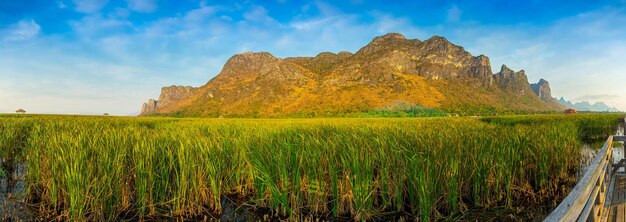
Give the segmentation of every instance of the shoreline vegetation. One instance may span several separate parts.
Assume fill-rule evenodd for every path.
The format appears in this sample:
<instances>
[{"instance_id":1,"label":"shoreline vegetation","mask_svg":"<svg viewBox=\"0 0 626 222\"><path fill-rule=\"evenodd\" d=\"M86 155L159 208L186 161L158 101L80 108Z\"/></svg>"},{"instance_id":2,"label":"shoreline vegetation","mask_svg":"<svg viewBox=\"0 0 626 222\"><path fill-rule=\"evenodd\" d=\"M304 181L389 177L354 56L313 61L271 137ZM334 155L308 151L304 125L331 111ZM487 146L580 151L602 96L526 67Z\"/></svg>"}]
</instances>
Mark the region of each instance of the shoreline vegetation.
<instances>
[{"instance_id":1,"label":"shoreline vegetation","mask_svg":"<svg viewBox=\"0 0 626 222\"><path fill-rule=\"evenodd\" d=\"M576 182L575 174L580 169L582 144L613 134L618 121L615 114L587 114L583 115L537 115L470 118L330 118L308 119L200 119L56 116L34 115L0 115L0 154L4 171L21 163L26 166L27 200L45 218L68 220L85 220L146 219L163 217L192 218L221 214L223 197L236 197L243 204L264 212L272 218L332 218L345 217L357 220L365 220L393 214L424 221L460 217L470 209L482 208L517 209L537 204L551 209L566 195Z\"/></svg>"},{"instance_id":2,"label":"shoreline vegetation","mask_svg":"<svg viewBox=\"0 0 626 222\"><path fill-rule=\"evenodd\" d=\"M245 114L228 114L224 115L218 114L208 115L208 116L196 113L176 112L170 114L150 113L142 117L161 117L184 118L216 118L220 117L231 118L277 119L302 118L355 118L402 117L481 117L500 116L523 115L553 115L564 114L560 111L555 111L535 112L519 110L500 110L488 107L461 109L449 111L441 109L420 106L413 104L409 104L404 107L382 107L378 109L374 109L362 111L353 111L347 112L331 111L303 112L275 115ZM580 114L626 114L623 112L604 112L576 111Z\"/></svg>"}]
</instances>

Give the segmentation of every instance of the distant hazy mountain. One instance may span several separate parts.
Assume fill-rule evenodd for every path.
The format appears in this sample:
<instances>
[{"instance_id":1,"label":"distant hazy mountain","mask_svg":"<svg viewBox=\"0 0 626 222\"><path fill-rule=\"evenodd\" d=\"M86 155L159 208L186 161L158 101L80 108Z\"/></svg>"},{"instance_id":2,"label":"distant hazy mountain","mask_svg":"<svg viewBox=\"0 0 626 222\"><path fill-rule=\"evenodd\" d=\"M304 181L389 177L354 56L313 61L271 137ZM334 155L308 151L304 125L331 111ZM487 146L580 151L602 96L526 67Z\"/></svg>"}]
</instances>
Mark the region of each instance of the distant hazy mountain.
<instances>
[{"instance_id":1,"label":"distant hazy mountain","mask_svg":"<svg viewBox=\"0 0 626 222\"><path fill-rule=\"evenodd\" d=\"M473 114L490 114L502 112L537 112L560 111L566 109L551 97L548 82L543 80L531 87L523 70L515 71L503 65L497 73L492 72L489 58L483 55L473 56L462 47L454 44L442 37L436 36L426 40L407 39L401 34L391 33L374 39L370 43L355 53L345 52L336 53L323 52L314 57L277 58L266 52L236 54L228 60L219 74L201 87L188 87L176 86L164 87L158 100L151 99L143 105L141 115L206 116L273 116L302 114L315 116L370 111L401 104L438 109L448 113Z\"/></svg>"},{"instance_id":2,"label":"distant hazy mountain","mask_svg":"<svg viewBox=\"0 0 626 222\"><path fill-rule=\"evenodd\" d=\"M590 104L589 102L585 101L574 103L567 101L562 97L558 100L563 106L564 106L575 109L579 111L603 112L619 112L621 111L613 107L610 107L603 102L597 102L594 104Z\"/></svg>"}]
</instances>

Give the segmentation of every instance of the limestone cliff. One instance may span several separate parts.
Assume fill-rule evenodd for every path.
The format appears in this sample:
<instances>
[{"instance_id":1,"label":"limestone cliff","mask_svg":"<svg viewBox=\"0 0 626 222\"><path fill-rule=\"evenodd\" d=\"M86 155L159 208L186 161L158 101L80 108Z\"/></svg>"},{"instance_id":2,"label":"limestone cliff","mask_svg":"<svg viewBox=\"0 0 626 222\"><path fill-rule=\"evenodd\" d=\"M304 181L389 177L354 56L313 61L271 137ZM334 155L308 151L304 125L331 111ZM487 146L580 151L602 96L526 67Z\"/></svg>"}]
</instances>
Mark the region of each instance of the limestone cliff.
<instances>
[{"instance_id":1,"label":"limestone cliff","mask_svg":"<svg viewBox=\"0 0 626 222\"><path fill-rule=\"evenodd\" d=\"M325 52L313 57L278 58L267 52L234 54L226 63L220 73L201 87L164 87L156 105L147 104L144 115L152 114L186 116L267 116L300 114L304 113L322 115L336 113L359 112L385 107L391 104L410 104L439 109L452 113L477 114L512 111L534 112L556 110L561 108L545 101L533 93L524 70L516 72L503 65L500 71L494 74L488 57L483 55L475 56L440 36L434 36L424 41L409 39L398 33L391 33L375 38L368 44L353 54L348 52L333 53Z\"/></svg>"},{"instance_id":2,"label":"limestone cliff","mask_svg":"<svg viewBox=\"0 0 626 222\"><path fill-rule=\"evenodd\" d=\"M542 100L547 103L553 106L560 107L560 109L566 109L566 107L564 106L558 101L554 98L552 96L550 87L549 82L543 79L540 79L538 83L530 84L531 88L536 95Z\"/></svg>"},{"instance_id":3,"label":"limestone cliff","mask_svg":"<svg viewBox=\"0 0 626 222\"><path fill-rule=\"evenodd\" d=\"M153 99L149 99L148 102L143 104L142 107L140 115L143 115L153 113L157 107L157 101Z\"/></svg>"},{"instance_id":4,"label":"limestone cliff","mask_svg":"<svg viewBox=\"0 0 626 222\"><path fill-rule=\"evenodd\" d=\"M192 96L195 92L196 88L189 86L170 86L168 87L162 87L160 95L158 100L151 99L147 101L149 102L143 104L140 115L145 115L152 114L158 111L167 109L170 105L175 104Z\"/></svg>"}]
</instances>

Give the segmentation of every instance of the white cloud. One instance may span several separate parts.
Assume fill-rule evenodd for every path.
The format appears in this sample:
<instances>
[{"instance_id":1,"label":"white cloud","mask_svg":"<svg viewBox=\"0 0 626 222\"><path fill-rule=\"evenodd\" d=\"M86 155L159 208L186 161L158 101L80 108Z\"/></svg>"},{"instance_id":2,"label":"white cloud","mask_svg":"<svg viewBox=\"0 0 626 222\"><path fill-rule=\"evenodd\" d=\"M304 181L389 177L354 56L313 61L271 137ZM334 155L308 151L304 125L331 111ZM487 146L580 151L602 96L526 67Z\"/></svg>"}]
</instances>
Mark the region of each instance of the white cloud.
<instances>
[{"instance_id":1,"label":"white cloud","mask_svg":"<svg viewBox=\"0 0 626 222\"><path fill-rule=\"evenodd\" d=\"M57 4L58 8L62 9L67 8L67 5L62 1L57 1Z\"/></svg>"},{"instance_id":2,"label":"white cloud","mask_svg":"<svg viewBox=\"0 0 626 222\"><path fill-rule=\"evenodd\" d=\"M116 9L109 13L108 12L108 16L109 18L120 19L126 19L130 16L131 12L129 9L123 8L116 8Z\"/></svg>"},{"instance_id":3,"label":"white cloud","mask_svg":"<svg viewBox=\"0 0 626 222\"><path fill-rule=\"evenodd\" d=\"M447 14L446 21L451 23L458 22L460 21L462 13L461 9L456 5L452 5L447 11Z\"/></svg>"},{"instance_id":4,"label":"white cloud","mask_svg":"<svg viewBox=\"0 0 626 222\"><path fill-rule=\"evenodd\" d=\"M290 24L290 27L295 29L298 30L308 30L320 28L329 24L336 20L337 17L323 17L325 18L313 19L299 21L295 21Z\"/></svg>"},{"instance_id":5,"label":"white cloud","mask_svg":"<svg viewBox=\"0 0 626 222\"><path fill-rule=\"evenodd\" d=\"M321 17L331 16L335 16L339 14L344 14L340 10L333 6L325 2L321 1L315 1L314 5L319 13Z\"/></svg>"},{"instance_id":6,"label":"white cloud","mask_svg":"<svg viewBox=\"0 0 626 222\"><path fill-rule=\"evenodd\" d=\"M154 12L157 8L157 6L154 0L126 0L127 3L129 8L134 11L146 13Z\"/></svg>"},{"instance_id":7,"label":"white cloud","mask_svg":"<svg viewBox=\"0 0 626 222\"><path fill-rule=\"evenodd\" d=\"M104 37L113 35L122 34L126 31L132 28L132 23L124 19L109 18L105 18L99 15L90 15L86 16L79 20L70 22L70 25L78 35L82 38L92 39L98 37Z\"/></svg>"},{"instance_id":8,"label":"white cloud","mask_svg":"<svg viewBox=\"0 0 626 222\"><path fill-rule=\"evenodd\" d=\"M576 98L573 100L586 101L595 101L599 100L608 99L618 98L621 96L610 94L596 94L594 95L583 95Z\"/></svg>"},{"instance_id":9,"label":"white cloud","mask_svg":"<svg viewBox=\"0 0 626 222\"><path fill-rule=\"evenodd\" d=\"M11 42L12 41L23 41L28 40L35 37L40 33L41 29L40 25L33 20L22 20L18 22L13 24L12 24L5 28L0 31L1 36L0 37L3 41Z\"/></svg>"},{"instance_id":10,"label":"white cloud","mask_svg":"<svg viewBox=\"0 0 626 222\"><path fill-rule=\"evenodd\" d=\"M108 0L72 0L75 5L75 10L79 12L86 13L92 13L97 12L105 6L108 2Z\"/></svg>"},{"instance_id":11,"label":"white cloud","mask_svg":"<svg viewBox=\"0 0 626 222\"><path fill-rule=\"evenodd\" d=\"M267 10L264 7L260 6L252 6L249 10L244 13L243 16L245 20L251 23L256 23L268 25L272 25L281 26L281 24L279 23L269 15Z\"/></svg>"},{"instance_id":12,"label":"white cloud","mask_svg":"<svg viewBox=\"0 0 626 222\"><path fill-rule=\"evenodd\" d=\"M218 7L214 6L210 6L204 5L200 7L201 8L191 10L185 14L184 19L189 22L202 22L209 18L210 18L215 15L215 14L218 10ZM170 18L166 18L167 21Z\"/></svg>"}]
</instances>

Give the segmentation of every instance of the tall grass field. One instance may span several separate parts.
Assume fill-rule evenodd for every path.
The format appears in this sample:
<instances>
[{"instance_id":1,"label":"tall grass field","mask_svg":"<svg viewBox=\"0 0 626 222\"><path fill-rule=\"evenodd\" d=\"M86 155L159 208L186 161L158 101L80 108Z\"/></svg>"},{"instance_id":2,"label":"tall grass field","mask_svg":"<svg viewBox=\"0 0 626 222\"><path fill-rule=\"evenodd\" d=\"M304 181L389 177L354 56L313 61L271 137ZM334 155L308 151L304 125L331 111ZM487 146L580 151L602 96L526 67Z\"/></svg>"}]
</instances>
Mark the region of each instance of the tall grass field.
<instances>
[{"instance_id":1,"label":"tall grass field","mask_svg":"<svg viewBox=\"0 0 626 222\"><path fill-rule=\"evenodd\" d=\"M195 119L6 115L0 117L0 154L3 172L8 172L21 163L26 167L28 201L48 218L80 221L160 218L201 218L205 215L221 213L223 197L238 199L241 204L265 212L273 218L322 218L345 217L357 220L366 220L388 214L401 214L418 220L433 220L458 216L472 208L512 208L537 204L554 205L567 194L576 182L575 176L581 165L582 143L596 139L603 140L613 133L618 122L616 115L549 115L473 118L357 118L301 119Z\"/></svg>"}]
</instances>

